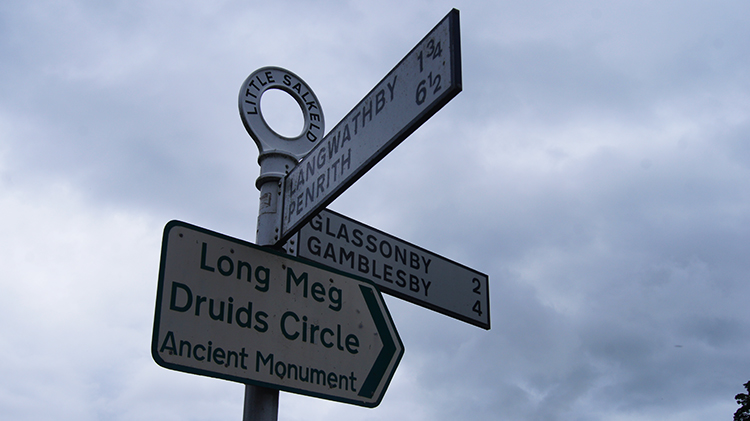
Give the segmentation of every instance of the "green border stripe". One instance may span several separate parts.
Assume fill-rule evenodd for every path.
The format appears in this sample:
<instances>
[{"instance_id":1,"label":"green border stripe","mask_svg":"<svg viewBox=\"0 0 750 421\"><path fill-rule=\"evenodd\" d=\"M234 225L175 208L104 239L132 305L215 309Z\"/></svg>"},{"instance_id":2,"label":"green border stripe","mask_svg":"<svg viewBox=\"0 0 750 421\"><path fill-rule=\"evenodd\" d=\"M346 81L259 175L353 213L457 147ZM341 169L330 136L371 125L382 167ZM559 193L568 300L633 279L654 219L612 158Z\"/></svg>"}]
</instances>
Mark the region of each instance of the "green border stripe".
<instances>
[{"instance_id":1,"label":"green border stripe","mask_svg":"<svg viewBox=\"0 0 750 421\"><path fill-rule=\"evenodd\" d=\"M377 358L371 370L360 389L358 395L368 398L372 398L378 386L385 375L392 358L396 351L395 343L390 333L387 323L376 298L373 289L364 285L360 285L360 289L375 323L379 335L383 343L383 348Z\"/></svg>"}]
</instances>

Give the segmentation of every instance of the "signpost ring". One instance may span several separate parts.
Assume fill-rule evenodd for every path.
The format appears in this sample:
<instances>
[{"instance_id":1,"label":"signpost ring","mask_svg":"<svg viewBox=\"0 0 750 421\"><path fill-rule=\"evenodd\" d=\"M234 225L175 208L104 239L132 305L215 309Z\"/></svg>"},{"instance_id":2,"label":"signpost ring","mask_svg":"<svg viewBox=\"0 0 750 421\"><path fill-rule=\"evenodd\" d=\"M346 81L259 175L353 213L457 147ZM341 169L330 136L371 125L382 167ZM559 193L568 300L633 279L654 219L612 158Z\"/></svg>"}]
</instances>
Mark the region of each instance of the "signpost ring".
<instances>
[{"instance_id":1,"label":"signpost ring","mask_svg":"<svg viewBox=\"0 0 750 421\"><path fill-rule=\"evenodd\" d=\"M293 155L297 160L305 156L324 135L324 118L318 99L310 87L299 77L290 71L279 67L269 66L260 68L248 76L241 88L239 96L239 110L244 126L259 148L261 156L272 152ZM263 116L260 101L263 93L270 89L278 89L290 94L300 107L304 118L304 124L302 133L295 137L284 137L275 132L269 125Z\"/></svg>"}]
</instances>

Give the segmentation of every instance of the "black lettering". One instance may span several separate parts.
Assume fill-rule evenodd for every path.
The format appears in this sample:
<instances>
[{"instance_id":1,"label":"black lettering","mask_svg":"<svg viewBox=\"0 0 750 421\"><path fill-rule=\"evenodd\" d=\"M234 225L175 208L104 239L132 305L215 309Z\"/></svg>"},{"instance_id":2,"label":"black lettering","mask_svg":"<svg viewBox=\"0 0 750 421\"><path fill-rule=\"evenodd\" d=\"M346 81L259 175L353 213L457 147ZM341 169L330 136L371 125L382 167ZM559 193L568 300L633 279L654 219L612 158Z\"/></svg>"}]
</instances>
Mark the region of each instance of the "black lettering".
<instances>
[{"instance_id":1,"label":"black lettering","mask_svg":"<svg viewBox=\"0 0 750 421\"><path fill-rule=\"evenodd\" d=\"M366 256L362 255L359 255L358 263L358 271L365 274L369 273L369 260Z\"/></svg>"},{"instance_id":2,"label":"black lettering","mask_svg":"<svg viewBox=\"0 0 750 421\"><path fill-rule=\"evenodd\" d=\"M335 254L334 247L332 243L328 243L325 252L323 256L324 260L329 258L335 263L336 263L336 259Z\"/></svg>"},{"instance_id":3,"label":"black lettering","mask_svg":"<svg viewBox=\"0 0 750 421\"><path fill-rule=\"evenodd\" d=\"M222 256L218 259L217 263L217 267L219 271L220 274L224 276L230 276L234 271L234 264L232 260L227 256ZM225 269L223 264L224 262L228 263L228 267L229 268Z\"/></svg>"},{"instance_id":4,"label":"black lettering","mask_svg":"<svg viewBox=\"0 0 750 421\"><path fill-rule=\"evenodd\" d=\"M247 262L239 261L238 259L237 266L237 279L242 279L242 274L243 268L247 268L247 277L246 281L251 283L252 277L252 270L251 265Z\"/></svg>"},{"instance_id":5,"label":"black lettering","mask_svg":"<svg viewBox=\"0 0 750 421\"><path fill-rule=\"evenodd\" d=\"M349 334L346 338L346 350L352 354L356 354L358 353L359 341L356 335L352 334Z\"/></svg>"},{"instance_id":6,"label":"black lettering","mask_svg":"<svg viewBox=\"0 0 750 421\"><path fill-rule=\"evenodd\" d=\"M200 296L196 296L196 304L195 315L198 316L200 315L200 308L202 303L206 302L207 298L205 297Z\"/></svg>"},{"instance_id":7,"label":"black lettering","mask_svg":"<svg viewBox=\"0 0 750 421\"><path fill-rule=\"evenodd\" d=\"M254 328L257 332L263 333L267 331L268 329L268 324L265 320L267 319L268 315L267 313L261 311L257 311L255 315L255 319L257 324Z\"/></svg>"},{"instance_id":8,"label":"black lettering","mask_svg":"<svg viewBox=\"0 0 750 421\"><path fill-rule=\"evenodd\" d=\"M428 259L424 257L426 256L422 256L422 260L424 264L425 272L425 274L428 274L429 266L431 262L431 259Z\"/></svg>"},{"instance_id":9,"label":"black lettering","mask_svg":"<svg viewBox=\"0 0 750 421\"><path fill-rule=\"evenodd\" d=\"M392 274L392 266L388 265L389 264L384 264L383 280L386 282L393 283Z\"/></svg>"},{"instance_id":10,"label":"black lettering","mask_svg":"<svg viewBox=\"0 0 750 421\"><path fill-rule=\"evenodd\" d=\"M328 328L323 328L321 331L321 343L322 343L324 347L329 348L333 347L335 345L331 342L327 342L325 338L325 336L327 333L331 336L335 335L334 334L332 330Z\"/></svg>"},{"instance_id":11,"label":"black lettering","mask_svg":"<svg viewBox=\"0 0 750 421\"><path fill-rule=\"evenodd\" d=\"M397 264L401 259L401 263L405 265L407 264L406 260L407 250L405 249L401 249L397 244L395 247L395 254L394 259Z\"/></svg>"},{"instance_id":12,"label":"black lettering","mask_svg":"<svg viewBox=\"0 0 750 421\"><path fill-rule=\"evenodd\" d=\"M270 269L262 266L257 266L255 272L255 276L258 283L255 287L256 290L263 292L267 292L269 288L270 280Z\"/></svg>"},{"instance_id":13,"label":"black lettering","mask_svg":"<svg viewBox=\"0 0 750 421\"><path fill-rule=\"evenodd\" d=\"M384 108L385 104L385 91L382 89L376 93L375 108L375 114L377 115Z\"/></svg>"},{"instance_id":14,"label":"black lettering","mask_svg":"<svg viewBox=\"0 0 750 421\"><path fill-rule=\"evenodd\" d=\"M404 271L399 269L396 273L398 280L396 281L396 285L400 287L405 287L407 282L406 277L405 279L406 274Z\"/></svg>"},{"instance_id":15,"label":"black lettering","mask_svg":"<svg viewBox=\"0 0 750 421\"><path fill-rule=\"evenodd\" d=\"M163 352L167 349L170 353L170 355L174 355L178 353L177 352L173 331L168 331L167 335L166 335L162 345L160 348L159 352Z\"/></svg>"},{"instance_id":16,"label":"black lettering","mask_svg":"<svg viewBox=\"0 0 750 421\"><path fill-rule=\"evenodd\" d=\"M420 267L419 254L418 256L416 253L409 251L410 257L410 267L414 269L419 269Z\"/></svg>"},{"instance_id":17,"label":"black lettering","mask_svg":"<svg viewBox=\"0 0 750 421\"><path fill-rule=\"evenodd\" d=\"M314 369L316 368L311 368L310 384L311 383L313 382L313 376L317 376L314 378L316 379L315 383L319 385L320 383L321 385L321 378L322 376L324 383L325 381L326 372L322 370Z\"/></svg>"},{"instance_id":18,"label":"black lettering","mask_svg":"<svg viewBox=\"0 0 750 421\"><path fill-rule=\"evenodd\" d=\"M290 311L286 311L282 316L280 323L282 333L285 338L289 340L296 340L299 335L299 331L294 331L294 333L289 333L286 327L286 319L290 317L294 319L296 323L300 321L297 315Z\"/></svg>"},{"instance_id":19,"label":"black lettering","mask_svg":"<svg viewBox=\"0 0 750 421\"><path fill-rule=\"evenodd\" d=\"M316 237L313 236L309 237L307 243L308 251L312 254L316 256L321 256L321 252L320 241L321 240Z\"/></svg>"},{"instance_id":20,"label":"black lettering","mask_svg":"<svg viewBox=\"0 0 750 421\"><path fill-rule=\"evenodd\" d=\"M213 272L216 270L206 264L207 244L203 241L202 246L201 259L200 268L208 271Z\"/></svg>"},{"instance_id":21,"label":"black lettering","mask_svg":"<svg viewBox=\"0 0 750 421\"><path fill-rule=\"evenodd\" d=\"M424 287L424 290L425 296L428 296L428 290L431 285L431 281L426 282L423 278L420 278Z\"/></svg>"},{"instance_id":22,"label":"black lettering","mask_svg":"<svg viewBox=\"0 0 750 421\"><path fill-rule=\"evenodd\" d=\"M209 301L209 315L213 320L222 321L224 320L224 310L225 306L223 301L220 301L219 309L220 307L220 309L218 314L214 314L214 300L212 297Z\"/></svg>"},{"instance_id":23,"label":"black lettering","mask_svg":"<svg viewBox=\"0 0 750 421\"><path fill-rule=\"evenodd\" d=\"M192 293L189 287L181 283L173 282L172 284L170 300L170 310L181 312L185 312L189 310L192 305ZM185 292L185 304L178 306L177 301L178 288Z\"/></svg>"},{"instance_id":24,"label":"black lettering","mask_svg":"<svg viewBox=\"0 0 750 421\"><path fill-rule=\"evenodd\" d=\"M360 112L357 112L353 117L351 121L354 122L354 135L357 135L358 129L358 121L357 121L360 115ZM342 145L343 147L343 142ZM347 127L348 129L348 126Z\"/></svg>"},{"instance_id":25,"label":"black lettering","mask_svg":"<svg viewBox=\"0 0 750 421\"><path fill-rule=\"evenodd\" d=\"M328 158L331 159L338 153L339 147L339 142L341 135L339 131L333 135L329 135L330 138L327 144L328 152Z\"/></svg>"},{"instance_id":26,"label":"black lettering","mask_svg":"<svg viewBox=\"0 0 750 421\"><path fill-rule=\"evenodd\" d=\"M366 237L368 245L365 248L372 253L375 253L377 250L377 239L374 235L369 235Z\"/></svg>"},{"instance_id":27,"label":"black lettering","mask_svg":"<svg viewBox=\"0 0 750 421\"><path fill-rule=\"evenodd\" d=\"M381 241L379 249L382 256L389 259L392 254L392 247L388 241L384 240L382 241Z\"/></svg>"},{"instance_id":28,"label":"black lettering","mask_svg":"<svg viewBox=\"0 0 750 421\"><path fill-rule=\"evenodd\" d=\"M351 136L349 128L348 123L344 125L344 131L342 137L341 147L343 148L344 144L348 141L351 141Z\"/></svg>"},{"instance_id":29,"label":"black lettering","mask_svg":"<svg viewBox=\"0 0 750 421\"><path fill-rule=\"evenodd\" d=\"M268 357L264 358L260 351L256 351L256 372L259 372L261 364L264 366L269 365L269 375L273 375L274 354L269 354Z\"/></svg>"},{"instance_id":30,"label":"black lettering","mask_svg":"<svg viewBox=\"0 0 750 421\"><path fill-rule=\"evenodd\" d=\"M245 328L251 328L252 324L252 309L253 303L248 301L247 307L240 307L236 310L235 317L235 321L238 326ZM245 320L243 322L243 315L244 317Z\"/></svg>"},{"instance_id":31,"label":"black lettering","mask_svg":"<svg viewBox=\"0 0 750 421\"><path fill-rule=\"evenodd\" d=\"M314 300L318 302L323 302L325 299L325 289L321 283L317 282L316 282L312 284L311 291L311 295Z\"/></svg>"},{"instance_id":32,"label":"black lettering","mask_svg":"<svg viewBox=\"0 0 750 421\"><path fill-rule=\"evenodd\" d=\"M322 231L322 218L318 213L309 223L310 227L314 230L320 232Z\"/></svg>"},{"instance_id":33,"label":"black lettering","mask_svg":"<svg viewBox=\"0 0 750 421\"><path fill-rule=\"evenodd\" d=\"M185 340L181 340L180 342L179 349L179 356L183 357L183 354L186 354L185 356L188 358L192 358L191 357L192 346L190 342ZM184 353L183 352L186 348L186 352Z\"/></svg>"},{"instance_id":34,"label":"black lettering","mask_svg":"<svg viewBox=\"0 0 750 421\"><path fill-rule=\"evenodd\" d=\"M329 306L333 311L340 311L342 307L342 290L335 287L330 287L328 296L331 302Z\"/></svg>"},{"instance_id":35,"label":"black lettering","mask_svg":"<svg viewBox=\"0 0 750 421\"><path fill-rule=\"evenodd\" d=\"M307 272L303 272L301 276L297 277L294 273L291 267L287 266L287 273L286 292L289 293L291 292L291 283L293 282L297 286L304 282L303 289L303 295L306 299L308 288L308 276Z\"/></svg>"},{"instance_id":36,"label":"black lettering","mask_svg":"<svg viewBox=\"0 0 750 421\"><path fill-rule=\"evenodd\" d=\"M202 345L198 344L193 349L193 355L195 360L202 361L206 359L206 357L204 356L198 356L197 350L200 349L203 351L207 350L206 349L206 347Z\"/></svg>"},{"instance_id":37,"label":"black lettering","mask_svg":"<svg viewBox=\"0 0 750 421\"><path fill-rule=\"evenodd\" d=\"M345 263L350 261L351 263L350 267L354 270L354 265L355 261L354 257L354 253L355 252L351 251L347 253L347 250L342 247L340 249L339 260L339 264L344 265Z\"/></svg>"},{"instance_id":38,"label":"black lettering","mask_svg":"<svg viewBox=\"0 0 750 421\"><path fill-rule=\"evenodd\" d=\"M331 220L330 218L326 218L325 230L325 234L332 237L335 237L335 235L331 230Z\"/></svg>"},{"instance_id":39,"label":"black lettering","mask_svg":"<svg viewBox=\"0 0 750 421\"><path fill-rule=\"evenodd\" d=\"M341 173L343 176L345 170L344 166L346 165L346 169L350 169L351 167L351 149L349 149L348 148L346 156L342 155L341 160Z\"/></svg>"},{"instance_id":40,"label":"black lettering","mask_svg":"<svg viewBox=\"0 0 750 421\"><path fill-rule=\"evenodd\" d=\"M363 245L363 241L362 237L363 233L362 231L358 229L354 229L352 234L354 239L352 240L352 244L356 246L356 247L360 247Z\"/></svg>"},{"instance_id":41,"label":"black lettering","mask_svg":"<svg viewBox=\"0 0 750 421\"><path fill-rule=\"evenodd\" d=\"M417 276L410 274L409 277L409 289L414 292L419 292L420 285L419 283L419 279Z\"/></svg>"},{"instance_id":42,"label":"black lettering","mask_svg":"<svg viewBox=\"0 0 750 421\"><path fill-rule=\"evenodd\" d=\"M349 240L346 224L341 224L337 233L336 238L339 239L344 238L348 244Z\"/></svg>"},{"instance_id":43,"label":"black lettering","mask_svg":"<svg viewBox=\"0 0 750 421\"><path fill-rule=\"evenodd\" d=\"M364 128L369 116L369 121L372 121L372 108L373 110L372 100L370 100L369 103L369 111L365 102L363 105L362 112L362 116L363 128Z\"/></svg>"},{"instance_id":44,"label":"black lettering","mask_svg":"<svg viewBox=\"0 0 750 421\"><path fill-rule=\"evenodd\" d=\"M389 83L387 83L387 86L391 95L390 96L390 100L393 101L394 97L394 90L397 78L397 75L395 75L393 80L393 84Z\"/></svg>"},{"instance_id":45,"label":"black lettering","mask_svg":"<svg viewBox=\"0 0 750 421\"><path fill-rule=\"evenodd\" d=\"M214 361L216 364L223 365L224 363L224 359L226 355L223 349L218 347L214 349L213 356Z\"/></svg>"},{"instance_id":46,"label":"black lettering","mask_svg":"<svg viewBox=\"0 0 750 421\"><path fill-rule=\"evenodd\" d=\"M372 276L378 279L382 279L382 277L377 274L377 261L374 259L372 259L373 264L372 265Z\"/></svg>"}]
</instances>

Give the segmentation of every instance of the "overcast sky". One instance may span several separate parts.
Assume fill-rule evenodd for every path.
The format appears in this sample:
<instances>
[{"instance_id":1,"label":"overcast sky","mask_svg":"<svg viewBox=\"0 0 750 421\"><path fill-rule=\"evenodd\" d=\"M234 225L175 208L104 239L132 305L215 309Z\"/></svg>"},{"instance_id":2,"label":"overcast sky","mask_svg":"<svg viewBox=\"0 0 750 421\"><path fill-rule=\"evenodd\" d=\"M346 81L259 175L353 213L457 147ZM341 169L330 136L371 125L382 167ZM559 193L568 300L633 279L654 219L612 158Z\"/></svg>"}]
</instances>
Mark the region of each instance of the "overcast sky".
<instances>
[{"instance_id":1,"label":"overcast sky","mask_svg":"<svg viewBox=\"0 0 750 421\"><path fill-rule=\"evenodd\" d=\"M407 351L379 408L369 409L282 392L278 418L296 420L730 420L737 406L733 398L750 378L750 19L750 3L743 1L397 1L5 1L0 4L0 389L0 417L11 420L241 420L244 385L160 368L151 358L150 347L162 231L168 220L177 219L252 242L258 208L258 152L236 111L238 90L248 74L265 65L283 66L303 78L319 97L329 130L454 7L460 9L463 91L329 207L339 212L490 275L492 329L487 331L386 295L386 300Z\"/></svg>"}]
</instances>

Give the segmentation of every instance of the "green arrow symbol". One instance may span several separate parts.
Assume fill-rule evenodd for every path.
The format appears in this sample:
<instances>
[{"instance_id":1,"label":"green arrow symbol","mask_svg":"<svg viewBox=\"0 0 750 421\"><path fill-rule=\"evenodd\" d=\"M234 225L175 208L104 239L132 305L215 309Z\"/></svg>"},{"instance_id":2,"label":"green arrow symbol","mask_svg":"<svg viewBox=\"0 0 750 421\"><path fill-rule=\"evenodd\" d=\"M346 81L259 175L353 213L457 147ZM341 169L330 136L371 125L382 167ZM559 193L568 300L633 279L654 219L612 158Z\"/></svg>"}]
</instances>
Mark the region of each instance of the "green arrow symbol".
<instances>
[{"instance_id":1,"label":"green arrow symbol","mask_svg":"<svg viewBox=\"0 0 750 421\"><path fill-rule=\"evenodd\" d=\"M379 335L383 344L383 347L376 360L372 368L359 391L358 395L367 398L372 398L380 382L385 375L390 362L397 350L395 342L389 331L388 325L379 305L374 292L372 288L364 285L360 285L360 289L374 321Z\"/></svg>"}]
</instances>

